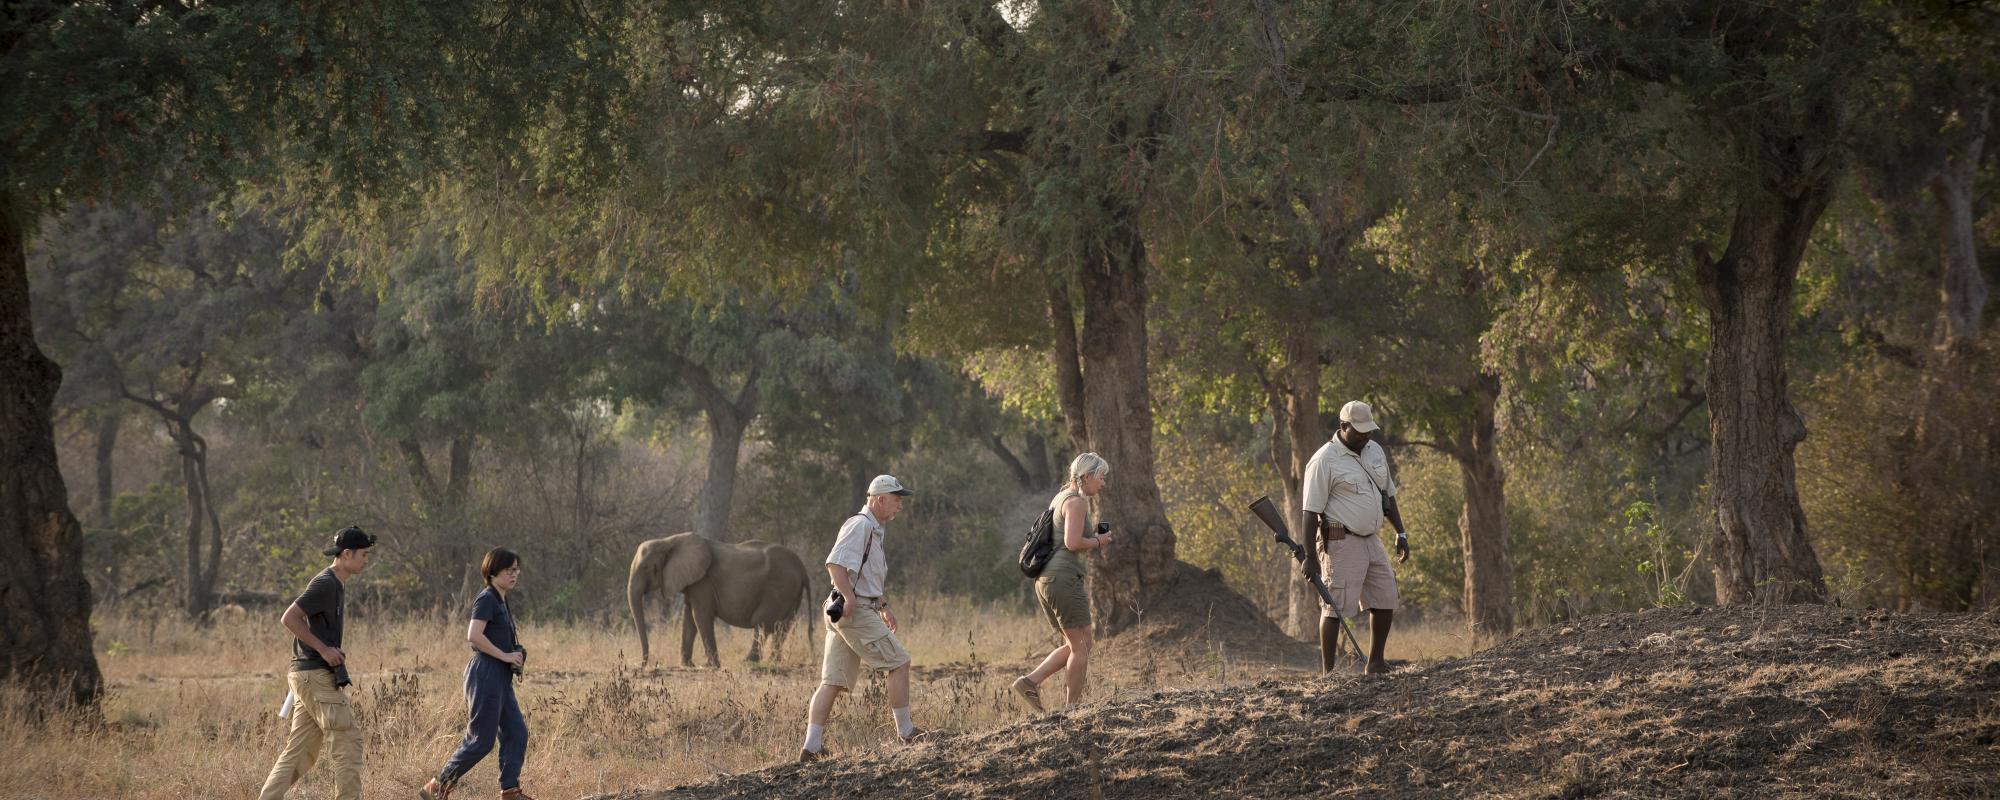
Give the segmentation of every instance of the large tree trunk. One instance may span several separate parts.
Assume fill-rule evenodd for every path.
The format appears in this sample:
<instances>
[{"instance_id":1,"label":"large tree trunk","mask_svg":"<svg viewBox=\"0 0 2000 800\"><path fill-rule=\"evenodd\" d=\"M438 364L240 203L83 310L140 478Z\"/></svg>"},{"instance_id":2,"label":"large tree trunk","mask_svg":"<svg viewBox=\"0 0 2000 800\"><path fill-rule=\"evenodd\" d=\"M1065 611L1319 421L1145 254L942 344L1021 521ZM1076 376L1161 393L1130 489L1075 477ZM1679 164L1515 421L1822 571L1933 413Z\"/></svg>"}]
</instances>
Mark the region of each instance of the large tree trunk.
<instances>
[{"instance_id":1,"label":"large tree trunk","mask_svg":"<svg viewBox=\"0 0 2000 800\"><path fill-rule=\"evenodd\" d=\"M100 413L95 440L94 476L95 482L95 524L101 528L108 528L111 524L116 494L115 489L114 458L123 415L119 413L115 401Z\"/></svg>"},{"instance_id":2,"label":"large tree trunk","mask_svg":"<svg viewBox=\"0 0 2000 800\"><path fill-rule=\"evenodd\" d=\"M697 511L696 531L701 535L719 541L726 540L731 506L746 423L730 411L706 414L709 437L706 479L702 488Z\"/></svg>"},{"instance_id":3,"label":"large tree trunk","mask_svg":"<svg viewBox=\"0 0 2000 800\"><path fill-rule=\"evenodd\" d=\"M1301 326L1284 344L1284 362L1278 366L1266 401L1273 420L1271 459L1280 478L1284 513L1292 533L1297 537L1307 524L1303 507L1303 475L1312 455L1328 438L1319 415L1319 384L1323 368L1323 346L1304 335L1308 329ZM1285 632L1308 642L1317 638L1320 601L1310 582L1294 569L1287 569Z\"/></svg>"},{"instance_id":4,"label":"large tree trunk","mask_svg":"<svg viewBox=\"0 0 2000 800\"><path fill-rule=\"evenodd\" d=\"M1966 135L1942 148L1928 184L1936 203L1940 270L1938 314L1932 352L1924 364L1909 467L1902 471L1921 483L1922 493L1941 498L1972 498L1972 503L1941 501L1936 507L1964 509L1961 513L1938 515L1924 538L1936 552L1925 604L1950 611L1995 604L2000 584L2000 562L1990 541L1995 516L1987 484L1992 463L1987 444L1966 423L1989 411L1990 396L1980 397L1981 334L1990 291L1978 261L1975 182L1991 120L1989 103L1982 100L1962 108Z\"/></svg>"},{"instance_id":5,"label":"large tree trunk","mask_svg":"<svg viewBox=\"0 0 2000 800\"><path fill-rule=\"evenodd\" d=\"M1033 491L1042 488L1035 481L1027 466L1006 444L1003 437L998 433L986 433L985 443L990 451L1006 466L1023 491Z\"/></svg>"},{"instance_id":6,"label":"large tree trunk","mask_svg":"<svg viewBox=\"0 0 2000 800\"><path fill-rule=\"evenodd\" d=\"M91 595L83 570L81 528L67 504L68 494L58 464L50 413L61 378L60 369L41 352L32 334L24 232L8 198L0 190L0 680L20 682L40 701L70 702L95 708L103 681L94 657L90 624Z\"/></svg>"},{"instance_id":7,"label":"large tree trunk","mask_svg":"<svg viewBox=\"0 0 2000 800\"><path fill-rule=\"evenodd\" d=\"M698 500L695 529L701 536L718 541L726 541L741 448L746 429L760 411L761 403L760 376L762 363L753 363L744 380L742 389L732 398L708 370L684 360L680 365L685 380L703 408L709 435L706 477Z\"/></svg>"},{"instance_id":8,"label":"large tree trunk","mask_svg":"<svg viewBox=\"0 0 2000 800\"><path fill-rule=\"evenodd\" d=\"M1051 283L1049 298L1050 319L1054 334L1054 347L1051 353L1051 361L1055 371L1057 397L1073 451L1072 457L1091 448L1085 400L1085 388L1075 322L1075 310L1066 278L1058 278Z\"/></svg>"},{"instance_id":9,"label":"large tree trunk","mask_svg":"<svg viewBox=\"0 0 2000 800\"><path fill-rule=\"evenodd\" d=\"M466 433L455 436L451 441L449 448L449 473L445 490L445 503L455 511L459 511L465 508L472 480L472 454L475 442L474 434Z\"/></svg>"},{"instance_id":10,"label":"large tree trunk","mask_svg":"<svg viewBox=\"0 0 2000 800\"><path fill-rule=\"evenodd\" d=\"M709 435L706 476L698 501L695 531L705 537L718 541L727 541L730 515L741 449L747 427L755 413L754 406L748 407L727 401L705 403L705 415Z\"/></svg>"},{"instance_id":11,"label":"large tree trunk","mask_svg":"<svg viewBox=\"0 0 2000 800\"><path fill-rule=\"evenodd\" d=\"M1030 469L1031 489L1041 489L1051 487L1056 482L1051 473L1050 457L1046 439L1039 433L1031 430L1027 434L1026 439L1027 445L1026 456Z\"/></svg>"},{"instance_id":12,"label":"large tree trunk","mask_svg":"<svg viewBox=\"0 0 2000 800\"><path fill-rule=\"evenodd\" d=\"M1711 476L1718 529L1713 545L1717 598L1724 605L1779 604L1823 601L1826 595L1821 567L1810 543L1796 487L1794 450L1806 435L1805 423L1789 399L1786 349L1791 325L1793 289L1803 250L1830 197L1833 179L1829 173L1800 179L1801 188L1781 193L1760 184L1742 189L1727 249L1719 260L1697 251L1697 272L1711 326L1708 381L1711 412Z\"/></svg>"},{"instance_id":13,"label":"large tree trunk","mask_svg":"<svg viewBox=\"0 0 2000 800\"><path fill-rule=\"evenodd\" d=\"M1499 377L1482 372L1472 390L1476 412L1466 419L1454 445L1455 457L1460 467L1465 498L1459 523L1462 537L1465 571L1463 600L1470 631L1475 638L1507 637L1513 630L1512 582L1505 500L1505 476L1499 456L1496 429L1497 404L1501 388Z\"/></svg>"},{"instance_id":14,"label":"large tree trunk","mask_svg":"<svg viewBox=\"0 0 2000 800\"><path fill-rule=\"evenodd\" d=\"M1964 141L1943 149L1929 187L1937 205L1940 273L1938 317L1933 356L1925 366L1916 427L1917 451L1928 456L1941 446L1950 446L1952 437L1931 423L1938 407L1953 390L1966 386L1978 357L1978 348L1989 289L1978 262L1974 183L1981 159L1988 116L1983 104L1967 117L1973 133Z\"/></svg>"},{"instance_id":15,"label":"large tree trunk","mask_svg":"<svg viewBox=\"0 0 2000 800\"><path fill-rule=\"evenodd\" d=\"M399 439L396 443L399 452L404 457L406 471L413 485L426 504L434 509L441 501L441 495L436 481L429 467L427 458L420 443L410 439Z\"/></svg>"},{"instance_id":16,"label":"large tree trunk","mask_svg":"<svg viewBox=\"0 0 2000 800\"><path fill-rule=\"evenodd\" d=\"M185 582L184 609L190 618L204 621L215 606L215 587L220 566L221 544L220 525L207 477L205 443L193 430L191 417L168 420L180 458L188 518L185 530Z\"/></svg>"},{"instance_id":17,"label":"large tree trunk","mask_svg":"<svg viewBox=\"0 0 2000 800\"><path fill-rule=\"evenodd\" d=\"M200 619L209 611L209 602L202 578L202 541L206 526L204 499L192 453L186 450L187 445L181 444L180 461L187 515L184 533L184 610L190 617Z\"/></svg>"},{"instance_id":18,"label":"large tree trunk","mask_svg":"<svg viewBox=\"0 0 2000 800\"><path fill-rule=\"evenodd\" d=\"M1114 473L1101 500L1102 518L1117 530L1115 544L1093 556L1092 594L1097 626L1108 635L1136 623L1151 591L1174 574L1175 538L1155 480L1148 365L1146 254L1133 209L1119 206L1099 238L1086 249L1080 272L1084 311L1081 349L1085 410L1091 448L1110 463Z\"/></svg>"}]
</instances>

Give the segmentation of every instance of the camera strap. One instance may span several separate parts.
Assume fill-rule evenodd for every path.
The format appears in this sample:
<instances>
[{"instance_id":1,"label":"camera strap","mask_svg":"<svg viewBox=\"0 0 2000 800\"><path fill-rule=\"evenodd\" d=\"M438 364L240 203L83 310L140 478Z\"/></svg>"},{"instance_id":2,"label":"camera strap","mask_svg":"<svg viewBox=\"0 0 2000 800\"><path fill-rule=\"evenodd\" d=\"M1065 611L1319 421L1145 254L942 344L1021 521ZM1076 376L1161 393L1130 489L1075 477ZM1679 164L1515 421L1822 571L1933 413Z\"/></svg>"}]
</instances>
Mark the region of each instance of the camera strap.
<instances>
[{"instance_id":1,"label":"camera strap","mask_svg":"<svg viewBox=\"0 0 2000 800\"><path fill-rule=\"evenodd\" d=\"M872 544L875 537L875 532L871 529L866 531L864 541L864 551L860 566L865 567L868 558L872 550ZM857 517L864 517L865 515L860 513L856 513L848 518L850 520ZM855 573L859 574L859 567Z\"/></svg>"}]
</instances>

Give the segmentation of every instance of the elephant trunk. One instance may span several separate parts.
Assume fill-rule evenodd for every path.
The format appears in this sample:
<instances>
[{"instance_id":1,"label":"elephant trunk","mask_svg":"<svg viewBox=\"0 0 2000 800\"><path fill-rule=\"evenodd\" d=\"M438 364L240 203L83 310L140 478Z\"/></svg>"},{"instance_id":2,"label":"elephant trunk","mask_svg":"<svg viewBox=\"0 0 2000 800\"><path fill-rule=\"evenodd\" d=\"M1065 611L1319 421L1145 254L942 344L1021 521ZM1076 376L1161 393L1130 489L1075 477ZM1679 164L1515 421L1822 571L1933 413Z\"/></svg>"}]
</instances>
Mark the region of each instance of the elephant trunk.
<instances>
[{"instance_id":1,"label":"elephant trunk","mask_svg":"<svg viewBox=\"0 0 2000 800\"><path fill-rule=\"evenodd\" d=\"M651 571L639 569L635 566L628 578L628 602L635 626L641 644L642 666L649 660L649 646L645 607L647 598L651 588Z\"/></svg>"},{"instance_id":2,"label":"elephant trunk","mask_svg":"<svg viewBox=\"0 0 2000 800\"><path fill-rule=\"evenodd\" d=\"M801 613L805 620L805 632L807 645L809 648L814 636L816 612L814 601L814 588L812 583L809 579L802 582L801 595Z\"/></svg>"}]
</instances>

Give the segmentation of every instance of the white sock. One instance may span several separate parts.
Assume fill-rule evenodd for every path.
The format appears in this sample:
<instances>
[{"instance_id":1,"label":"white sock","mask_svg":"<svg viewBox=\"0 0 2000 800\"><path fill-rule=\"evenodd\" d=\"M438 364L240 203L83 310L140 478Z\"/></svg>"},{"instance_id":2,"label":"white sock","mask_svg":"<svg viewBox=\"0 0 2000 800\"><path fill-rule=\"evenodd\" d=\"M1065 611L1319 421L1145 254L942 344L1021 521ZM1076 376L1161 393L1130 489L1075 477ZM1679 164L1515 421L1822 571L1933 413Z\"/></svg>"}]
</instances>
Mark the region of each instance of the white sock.
<instances>
[{"instance_id":1,"label":"white sock","mask_svg":"<svg viewBox=\"0 0 2000 800\"><path fill-rule=\"evenodd\" d=\"M825 726L818 724L808 724L806 739L804 749L809 752L818 753L823 749L823 739Z\"/></svg>"},{"instance_id":2,"label":"white sock","mask_svg":"<svg viewBox=\"0 0 2000 800\"><path fill-rule=\"evenodd\" d=\"M909 707L893 709L899 736L908 737L914 729Z\"/></svg>"}]
</instances>

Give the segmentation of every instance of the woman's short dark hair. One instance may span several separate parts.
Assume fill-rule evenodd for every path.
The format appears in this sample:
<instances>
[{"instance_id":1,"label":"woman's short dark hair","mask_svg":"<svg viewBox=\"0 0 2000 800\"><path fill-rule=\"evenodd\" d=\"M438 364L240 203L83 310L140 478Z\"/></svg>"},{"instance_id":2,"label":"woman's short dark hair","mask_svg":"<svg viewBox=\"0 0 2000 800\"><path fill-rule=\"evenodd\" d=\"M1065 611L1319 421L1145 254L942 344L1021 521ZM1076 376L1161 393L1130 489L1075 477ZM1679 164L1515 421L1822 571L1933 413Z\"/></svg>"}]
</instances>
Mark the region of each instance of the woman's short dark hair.
<instances>
[{"instance_id":1,"label":"woman's short dark hair","mask_svg":"<svg viewBox=\"0 0 2000 800\"><path fill-rule=\"evenodd\" d=\"M490 550L485 556L482 562L481 571L486 583L490 586L494 577L500 573L517 565L521 560L515 552L503 547Z\"/></svg>"}]
</instances>

